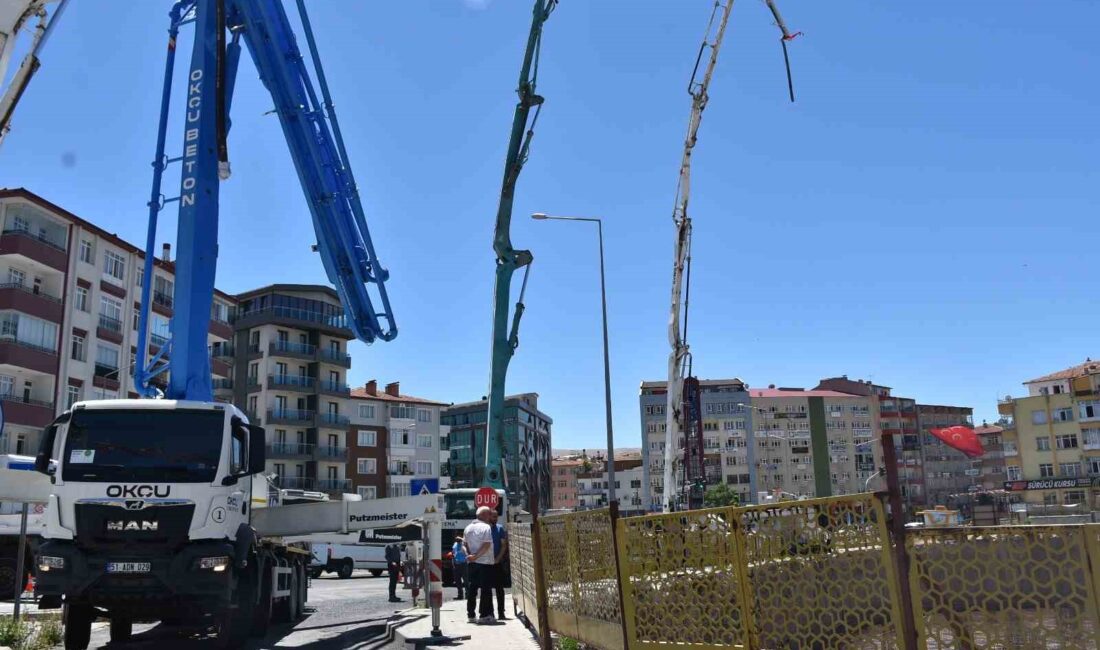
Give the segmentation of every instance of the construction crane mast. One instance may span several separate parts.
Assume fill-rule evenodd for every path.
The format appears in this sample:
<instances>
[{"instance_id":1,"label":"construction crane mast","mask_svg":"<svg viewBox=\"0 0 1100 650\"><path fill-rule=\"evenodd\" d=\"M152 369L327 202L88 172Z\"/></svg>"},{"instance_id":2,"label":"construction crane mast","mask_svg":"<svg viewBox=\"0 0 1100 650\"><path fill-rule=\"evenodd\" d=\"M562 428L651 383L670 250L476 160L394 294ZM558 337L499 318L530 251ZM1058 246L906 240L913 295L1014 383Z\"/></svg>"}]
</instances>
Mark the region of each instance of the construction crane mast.
<instances>
[{"instance_id":1,"label":"construction crane mast","mask_svg":"<svg viewBox=\"0 0 1100 650\"><path fill-rule=\"evenodd\" d=\"M673 218L676 231L668 338L671 349L668 360L668 378L666 400L666 435L663 483L663 511L669 512L675 509L676 494L673 490L675 451L681 438L684 442L683 489L688 507L702 507L701 488L705 479L701 414L699 410L700 383L691 376L691 355L687 341L687 323L690 276L692 224L689 209L692 153L696 143L703 112L709 99L708 93L733 5L733 0L717 0L714 5L687 89L692 98L692 105L680 168ZM785 43L798 35L790 33L772 0L765 0L781 32L791 102L794 97Z\"/></svg>"},{"instance_id":2,"label":"construction crane mast","mask_svg":"<svg viewBox=\"0 0 1100 650\"><path fill-rule=\"evenodd\" d=\"M32 20L37 18L29 49L6 90L0 89L0 145L10 129L12 117L17 104L41 64L39 55L69 0L63 0L49 13L45 6L57 0L0 0L0 82L4 79L15 50L17 37L21 29L28 29Z\"/></svg>"},{"instance_id":3,"label":"construction crane mast","mask_svg":"<svg viewBox=\"0 0 1100 650\"><path fill-rule=\"evenodd\" d=\"M503 463L504 432L503 417L507 368L518 344L518 329L524 309L523 299L532 257L530 250L518 250L513 247L510 231L515 189L519 175L527 159L534 129L544 98L535 93L543 27L559 0L535 0L532 21L520 73L517 91L519 100L515 108L494 232L493 247L496 257L491 359L484 460L480 485L498 489L506 487ZM510 325L509 320L512 275L520 268L524 269L522 284Z\"/></svg>"}]
</instances>

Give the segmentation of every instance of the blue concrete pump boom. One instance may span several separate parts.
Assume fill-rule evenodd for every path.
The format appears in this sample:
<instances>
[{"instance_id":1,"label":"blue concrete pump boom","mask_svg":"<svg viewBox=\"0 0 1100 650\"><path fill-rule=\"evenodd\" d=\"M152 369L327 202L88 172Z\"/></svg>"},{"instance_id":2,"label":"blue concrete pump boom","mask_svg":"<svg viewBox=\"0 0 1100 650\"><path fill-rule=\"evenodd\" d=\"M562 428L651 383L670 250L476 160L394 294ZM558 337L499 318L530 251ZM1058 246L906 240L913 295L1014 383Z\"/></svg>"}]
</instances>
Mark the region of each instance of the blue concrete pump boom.
<instances>
[{"instance_id":1,"label":"blue concrete pump boom","mask_svg":"<svg viewBox=\"0 0 1100 650\"><path fill-rule=\"evenodd\" d=\"M337 290L354 334L363 341L392 340L398 334L384 283L389 277L375 253L303 0L296 2L316 79L314 83L281 0L177 0L170 11L168 49L153 176L134 378L139 391L148 397L157 391L150 383L156 376L168 371L166 398L212 401L208 339L218 250L219 184L230 176L226 137L230 124L228 117L243 39L263 82L271 96L310 210L316 236L316 247L328 277ZM168 203L177 203L179 209L173 309L169 343L147 360L151 289L154 279L153 262L158 214ZM193 23L195 35L187 83L183 149L178 157L166 157L165 149L177 37L181 26ZM162 176L169 164L181 164L180 195L166 199L161 192Z\"/></svg>"}]
</instances>

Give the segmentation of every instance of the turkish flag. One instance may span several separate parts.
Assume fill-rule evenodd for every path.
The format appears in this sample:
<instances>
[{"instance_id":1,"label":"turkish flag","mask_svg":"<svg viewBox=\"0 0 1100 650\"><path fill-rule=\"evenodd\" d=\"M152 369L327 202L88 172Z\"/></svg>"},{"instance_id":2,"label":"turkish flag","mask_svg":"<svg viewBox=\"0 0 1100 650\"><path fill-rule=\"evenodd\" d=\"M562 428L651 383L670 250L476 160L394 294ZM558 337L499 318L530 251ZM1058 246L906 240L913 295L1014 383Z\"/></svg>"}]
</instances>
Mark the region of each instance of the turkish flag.
<instances>
[{"instance_id":1,"label":"turkish flag","mask_svg":"<svg viewBox=\"0 0 1100 650\"><path fill-rule=\"evenodd\" d=\"M943 441L947 445L964 453L969 457L976 458L984 455L984 450L978 437L972 428L960 425L929 430L931 434Z\"/></svg>"}]
</instances>

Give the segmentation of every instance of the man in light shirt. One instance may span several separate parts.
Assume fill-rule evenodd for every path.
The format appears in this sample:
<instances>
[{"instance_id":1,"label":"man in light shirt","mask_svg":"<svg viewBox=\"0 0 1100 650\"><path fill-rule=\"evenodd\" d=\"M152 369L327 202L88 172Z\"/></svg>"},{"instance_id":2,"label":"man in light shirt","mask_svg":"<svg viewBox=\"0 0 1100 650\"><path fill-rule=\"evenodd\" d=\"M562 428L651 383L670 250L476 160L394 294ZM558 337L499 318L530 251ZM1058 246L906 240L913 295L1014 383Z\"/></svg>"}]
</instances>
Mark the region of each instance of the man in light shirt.
<instances>
[{"instance_id":1,"label":"man in light shirt","mask_svg":"<svg viewBox=\"0 0 1100 650\"><path fill-rule=\"evenodd\" d=\"M492 528L489 522L491 518L491 509L483 505L476 510L477 520L468 525L463 533L463 537L467 552L468 579L467 592L467 604L468 622L486 624L495 622L493 615L492 593L495 559ZM481 618L475 617L475 604L480 591L480 602L477 612Z\"/></svg>"}]
</instances>

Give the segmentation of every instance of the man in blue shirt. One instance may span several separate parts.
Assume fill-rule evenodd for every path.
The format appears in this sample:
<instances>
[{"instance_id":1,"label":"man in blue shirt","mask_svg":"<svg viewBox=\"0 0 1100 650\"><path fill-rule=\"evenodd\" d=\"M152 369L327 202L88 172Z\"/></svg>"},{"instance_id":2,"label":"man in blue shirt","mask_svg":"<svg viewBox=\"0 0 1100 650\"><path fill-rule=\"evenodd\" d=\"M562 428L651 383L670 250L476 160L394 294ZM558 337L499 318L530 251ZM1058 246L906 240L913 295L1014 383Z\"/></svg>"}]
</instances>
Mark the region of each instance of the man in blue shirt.
<instances>
[{"instance_id":1,"label":"man in blue shirt","mask_svg":"<svg viewBox=\"0 0 1100 650\"><path fill-rule=\"evenodd\" d=\"M498 523L499 515L494 509L490 515L490 521L492 536L494 560L492 585L494 590L498 614L496 619L505 620L504 590L507 574L507 556L508 544L507 533L503 525Z\"/></svg>"},{"instance_id":2,"label":"man in blue shirt","mask_svg":"<svg viewBox=\"0 0 1100 650\"><path fill-rule=\"evenodd\" d=\"M452 568L453 580L457 590L457 600L464 600L464 589L466 581L467 563L467 559L462 536L457 536L452 548Z\"/></svg>"}]
</instances>

